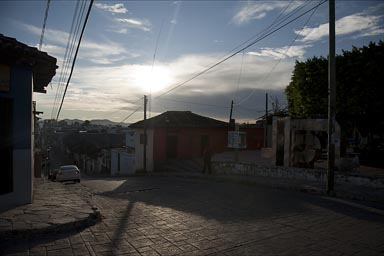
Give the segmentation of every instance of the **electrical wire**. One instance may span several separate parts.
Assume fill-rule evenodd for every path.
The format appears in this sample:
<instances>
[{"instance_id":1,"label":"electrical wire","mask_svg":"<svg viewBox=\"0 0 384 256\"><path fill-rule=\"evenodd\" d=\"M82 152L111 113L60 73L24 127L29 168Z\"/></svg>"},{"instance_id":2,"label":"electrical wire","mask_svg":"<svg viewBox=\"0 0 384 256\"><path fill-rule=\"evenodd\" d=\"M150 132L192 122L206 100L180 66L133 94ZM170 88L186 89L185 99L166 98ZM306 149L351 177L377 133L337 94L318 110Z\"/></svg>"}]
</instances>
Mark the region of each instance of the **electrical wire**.
<instances>
[{"instance_id":1,"label":"electrical wire","mask_svg":"<svg viewBox=\"0 0 384 256\"><path fill-rule=\"evenodd\" d=\"M75 27L75 23L79 24L80 23L76 21L76 16L78 15L79 5L80 1L77 1L74 14L72 20L71 26L67 42L64 57L62 63L59 79L57 85L56 92L51 114L51 119L53 119L56 113L55 112L56 107L58 103L58 100L62 97L58 95L61 95L63 85L62 84L66 75L72 55L68 55L71 51L70 47L73 46L74 39L77 37L75 33L74 32ZM81 13L81 8L82 10L85 2L86 1L83 1L82 4L79 14Z\"/></svg>"},{"instance_id":2,"label":"electrical wire","mask_svg":"<svg viewBox=\"0 0 384 256\"><path fill-rule=\"evenodd\" d=\"M112 112L110 112L103 116L103 118L116 113L120 111L125 109L127 107L121 107L123 108L119 108L119 109ZM135 105L145 97L142 97L140 98L134 102L125 102L132 105Z\"/></svg>"},{"instance_id":3,"label":"electrical wire","mask_svg":"<svg viewBox=\"0 0 384 256\"><path fill-rule=\"evenodd\" d=\"M158 99L156 100L170 101L183 103L190 104L206 106L211 107L227 108L231 108L229 106L217 105L213 104L209 104L196 102L186 101L172 99L168 99L160 98L162 99Z\"/></svg>"},{"instance_id":4,"label":"electrical wire","mask_svg":"<svg viewBox=\"0 0 384 256\"><path fill-rule=\"evenodd\" d=\"M234 97L237 101L238 90L239 92L240 82L241 78L243 69L243 65L245 52L243 50L241 61L241 63L238 76L237 81L237 88L235 93L235 97Z\"/></svg>"},{"instance_id":5,"label":"electrical wire","mask_svg":"<svg viewBox=\"0 0 384 256\"><path fill-rule=\"evenodd\" d=\"M143 107L141 106L136 109L122 120L120 123L122 123L134 114Z\"/></svg>"},{"instance_id":6,"label":"electrical wire","mask_svg":"<svg viewBox=\"0 0 384 256\"><path fill-rule=\"evenodd\" d=\"M263 81L267 80L275 69L280 63L281 61L286 55L289 50L296 41L298 37L309 22L320 5L324 3L326 1L323 1L314 7L313 11L308 18L300 31L300 33L297 33L295 37L287 48L283 54L278 60L267 75L265 77L263 80ZM247 101L249 98L253 96L256 91L256 89L253 89L251 93L246 96L243 100L238 103L234 104L236 105L240 105Z\"/></svg>"},{"instance_id":7,"label":"electrical wire","mask_svg":"<svg viewBox=\"0 0 384 256\"><path fill-rule=\"evenodd\" d=\"M81 42L87 23L90 13L94 0L90 0L90 3L88 9L83 26L79 39L78 43L74 57L72 64L71 70L67 81L62 99L57 115L56 120L58 120L62 107L66 94L69 83L73 73L74 68L76 61L77 56Z\"/></svg>"},{"instance_id":8,"label":"electrical wire","mask_svg":"<svg viewBox=\"0 0 384 256\"><path fill-rule=\"evenodd\" d=\"M160 38L164 23L164 19L163 18L160 28L156 42L155 49L154 51L152 65L151 69L151 73L153 76L153 72L155 64L157 51ZM151 103L148 103L149 117L151 117ZM150 89L149 98L153 97L152 96L152 86L151 84Z\"/></svg>"},{"instance_id":9,"label":"electrical wire","mask_svg":"<svg viewBox=\"0 0 384 256\"><path fill-rule=\"evenodd\" d=\"M233 53L221 60L207 68L199 72L183 82L180 83L169 89L154 98L156 99L165 95L179 88L193 80L198 77L208 72L217 66L218 66L229 59L246 49L250 47L264 39L269 36L280 30L303 16L326 2L328 0L325 0L320 3L292 19L280 26L279 26L271 31L260 37Z\"/></svg>"},{"instance_id":10,"label":"electrical wire","mask_svg":"<svg viewBox=\"0 0 384 256\"><path fill-rule=\"evenodd\" d=\"M70 43L69 53L64 72L61 83L60 90L57 101L57 109L60 102L60 98L61 98L64 92L65 82L68 78L68 73L70 69L73 58L74 50L79 37L79 33L81 24L81 22L83 19L84 14L86 7L86 1L88 0L83 0L82 3L75 27L74 26L75 30L72 36L72 39Z\"/></svg>"},{"instance_id":11,"label":"electrical wire","mask_svg":"<svg viewBox=\"0 0 384 256\"><path fill-rule=\"evenodd\" d=\"M45 30L47 20L48 16L49 8L50 4L50 0L47 0L47 4L45 13L45 17L44 18L42 30L39 43L39 51L41 51L43 43L43 41Z\"/></svg>"}]
</instances>

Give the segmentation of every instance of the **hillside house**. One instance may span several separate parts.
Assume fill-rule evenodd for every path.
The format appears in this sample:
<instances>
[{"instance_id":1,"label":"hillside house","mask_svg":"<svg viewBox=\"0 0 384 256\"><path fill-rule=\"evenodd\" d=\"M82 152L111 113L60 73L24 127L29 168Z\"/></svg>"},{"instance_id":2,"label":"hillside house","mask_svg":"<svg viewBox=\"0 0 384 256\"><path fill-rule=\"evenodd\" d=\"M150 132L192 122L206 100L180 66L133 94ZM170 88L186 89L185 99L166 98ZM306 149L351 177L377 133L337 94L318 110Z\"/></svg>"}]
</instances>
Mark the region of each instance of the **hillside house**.
<instances>
[{"instance_id":1,"label":"hillside house","mask_svg":"<svg viewBox=\"0 0 384 256\"><path fill-rule=\"evenodd\" d=\"M160 168L165 163L169 160L176 159L190 159L197 158L202 156L205 148L209 146L213 153L223 152L227 149L228 131L229 127L228 123L193 113L189 111L168 111L164 113L146 120L145 122L147 129L147 162L146 160L147 170L150 172ZM135 170L139 171L143 169L144 133L144 119L129 126L135 131Z\"/></svg>"}]
</instances>

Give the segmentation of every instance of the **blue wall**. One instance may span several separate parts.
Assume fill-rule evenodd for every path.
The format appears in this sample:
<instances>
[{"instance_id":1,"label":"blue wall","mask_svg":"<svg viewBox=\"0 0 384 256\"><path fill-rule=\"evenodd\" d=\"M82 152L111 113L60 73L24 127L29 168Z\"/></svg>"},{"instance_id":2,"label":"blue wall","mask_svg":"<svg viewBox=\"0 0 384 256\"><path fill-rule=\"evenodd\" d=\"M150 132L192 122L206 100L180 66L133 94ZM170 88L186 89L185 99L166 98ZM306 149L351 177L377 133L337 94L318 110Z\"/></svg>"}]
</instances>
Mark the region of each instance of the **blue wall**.
<instances>
[{"instance_id":1,"label":"blue wall","mask_svg":"<svg viewBox=\"0 0 384 256\"><path fill-rule=\"evenodd\" d=\"M10 85L10 92L0 92L0 97L13 98L13 149L31 149L32 123L32 101L33 75L32 71L25 67L21 66L11 66Z\"/></svg>"}]
</instances>

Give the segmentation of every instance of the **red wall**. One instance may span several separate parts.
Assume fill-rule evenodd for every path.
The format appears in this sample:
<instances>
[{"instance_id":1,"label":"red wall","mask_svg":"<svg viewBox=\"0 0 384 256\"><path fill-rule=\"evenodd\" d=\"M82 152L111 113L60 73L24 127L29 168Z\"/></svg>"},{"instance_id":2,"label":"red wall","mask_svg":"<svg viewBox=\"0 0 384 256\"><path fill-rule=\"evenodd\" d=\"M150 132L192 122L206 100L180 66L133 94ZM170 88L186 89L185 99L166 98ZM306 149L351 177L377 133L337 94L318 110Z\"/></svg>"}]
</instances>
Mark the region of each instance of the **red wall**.
<instances>
[{"instance_id":1,"label":"red wall","mask_svg":"<svg viewBox=\"0 0 384 256\"><path fill-rule=\"evenodd\" d=\"M228 142L228 128L156 128L154 131L154 143L153 150L154 164L156 165L167 160L167 140L166 142L167 135L173 135L177 136L177 159L190 159L197 158L202 156L202 149L201 140L204 135L209 137L209 144L213 153L218 153L230 150L227 146ZM249 128L240 128L240 131L245 131L247 134L247 150L253 150L260 149L263 145L263 128L247 127Z\"/></svg>"},{"instance_id":2,"label":"red wall","mask_svg":"<svg viewBox=\"0 0 384 256\"><path fill-rule=\"evenodd\" d=\"M255 150L260 149L263 147L264 137L264 129L259 127L241 127L239 131L246 132L247 140L247 146L246 150Z\"/></svg>"},{"instance_id":3,"label":"red wall","mask_svg":"<svg viewBox=\"0 0 384 256\"><path fill-rule=\"evenodd\" d=\"M227 146L228 128L158 128L154 132L154 161L165 161L167 157L167 148L166 141L167 135L175 135L178 137L177 154L177 159L189 159L198 157L202 156L202 152L201 137L205 135L209 137L209 144L211 148L214 153L222 152L227 150Z\"/></svg>"}]
</instances>

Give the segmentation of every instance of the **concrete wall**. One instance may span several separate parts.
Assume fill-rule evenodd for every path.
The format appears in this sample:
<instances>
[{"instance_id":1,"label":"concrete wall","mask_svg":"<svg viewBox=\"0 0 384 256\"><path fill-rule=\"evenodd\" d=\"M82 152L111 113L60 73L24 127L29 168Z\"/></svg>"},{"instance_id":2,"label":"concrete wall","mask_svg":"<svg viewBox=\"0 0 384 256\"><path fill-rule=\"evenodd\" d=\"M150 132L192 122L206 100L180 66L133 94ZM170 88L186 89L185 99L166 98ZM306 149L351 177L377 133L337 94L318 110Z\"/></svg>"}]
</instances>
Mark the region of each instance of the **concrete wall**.
<instances>
[{"instance_id":1,"label":"concrete wall","mask_svg":"<svg viewBox=\"0 0 384 256\"><path fill-rule=\"evenodd\" d=\"M130 175L135 173L135 154L131 154L127 152L120 150L111 150L111 174L112 176L119 175Z\"/></svg>"},{"instance_id":2,"label":"concrete wall","mask_svg":"<svg viewBox=\"0 0 384 256\"><path fill-rule=\"evenodd\" d=\"M31 203L33 194L33 135L32 137L33 127L32 104L33 76L32 71L21 67L13 66L11 69L11 91L6 93L1 93L0 97L4 96L13 98L13 192L6 194L0 196L0 205L3 207Z\"/></svg>"},{"instance_id":3,"label":"concrete wall","mask_svg":"<svg viewBox=\"0 0 384 256\"><path fill-rule=\"evenodd\" d=\"M140 144L140 134L144 134L142 129L137 129L134 136L135 138L135 169L134 167L135 172L138 171L142 171L143 169L143 160L144 144ZM147 132L147 147L146 162L147 172L153 172L153 166L154 168L153 159L153 144L154 146L153 140L154 136L152 135L154 134L153 129L148 129Z\"/></svg>"},{"instance_id":4,"label":"concrete wall","mask_svg":"<svg viewBox=\"0 0 384 256\"><path fill-rule=\"evenodd\" d=\"M127 175L134 174L135 172L135 156L126 152L120 152L120 172L119 174L123 175Z\"/></svg>"},{"instance_id":5,"label":"concrete wall","mask_svg":"<svg viewBox=\"0 0 384 256\"><path fill-rule=\"evenodd\" d=\"M295 131L320 131L327 132L328 128L328 123L327 119L293 119L290 117L274 117L272 124L272 157L274 164L278 165L277 154L277 148L279 144L284 144L284 166L288 167L294 165L294 146L297 139L295 135ZM335 146L335 158L337 161L340 157L340 143L341 133L340 126L335 122L335 138L338 142ZM284 131L279 133L278 130L278 122L283 123L284 127Z\"/></svg>"},{"instance_id":6,"label":"concrete wall","mask_svg":"<svg viewBox=\"0 0 384 256\"><path fill-rule=\"evenodd\" d=\"M125 133L125 146L128 147L133 147L134 149L135 145L135 138L134 134L135 135L134 131L130 131Z\"/></svg>"},{"instance_id":7,"label":"concrete wall","mask_svg":"<svg viewBox=\"0 0 384 256\"><path fill-rule=\"evenodd\" d=\"M260 166L256 164L237 163L229 162L213 162L212 165L215 173L224 174L244 175L249 176L260 176L278 178L292 179L313 181L325 183L327 176L326 170L300 168L277 166ZM336 172L335 175L335 182L341 183L357 185L371 187L379 189L384 189L384 176L374 175L367 175L351 174Z\"/></svg>"}]
</instances>

